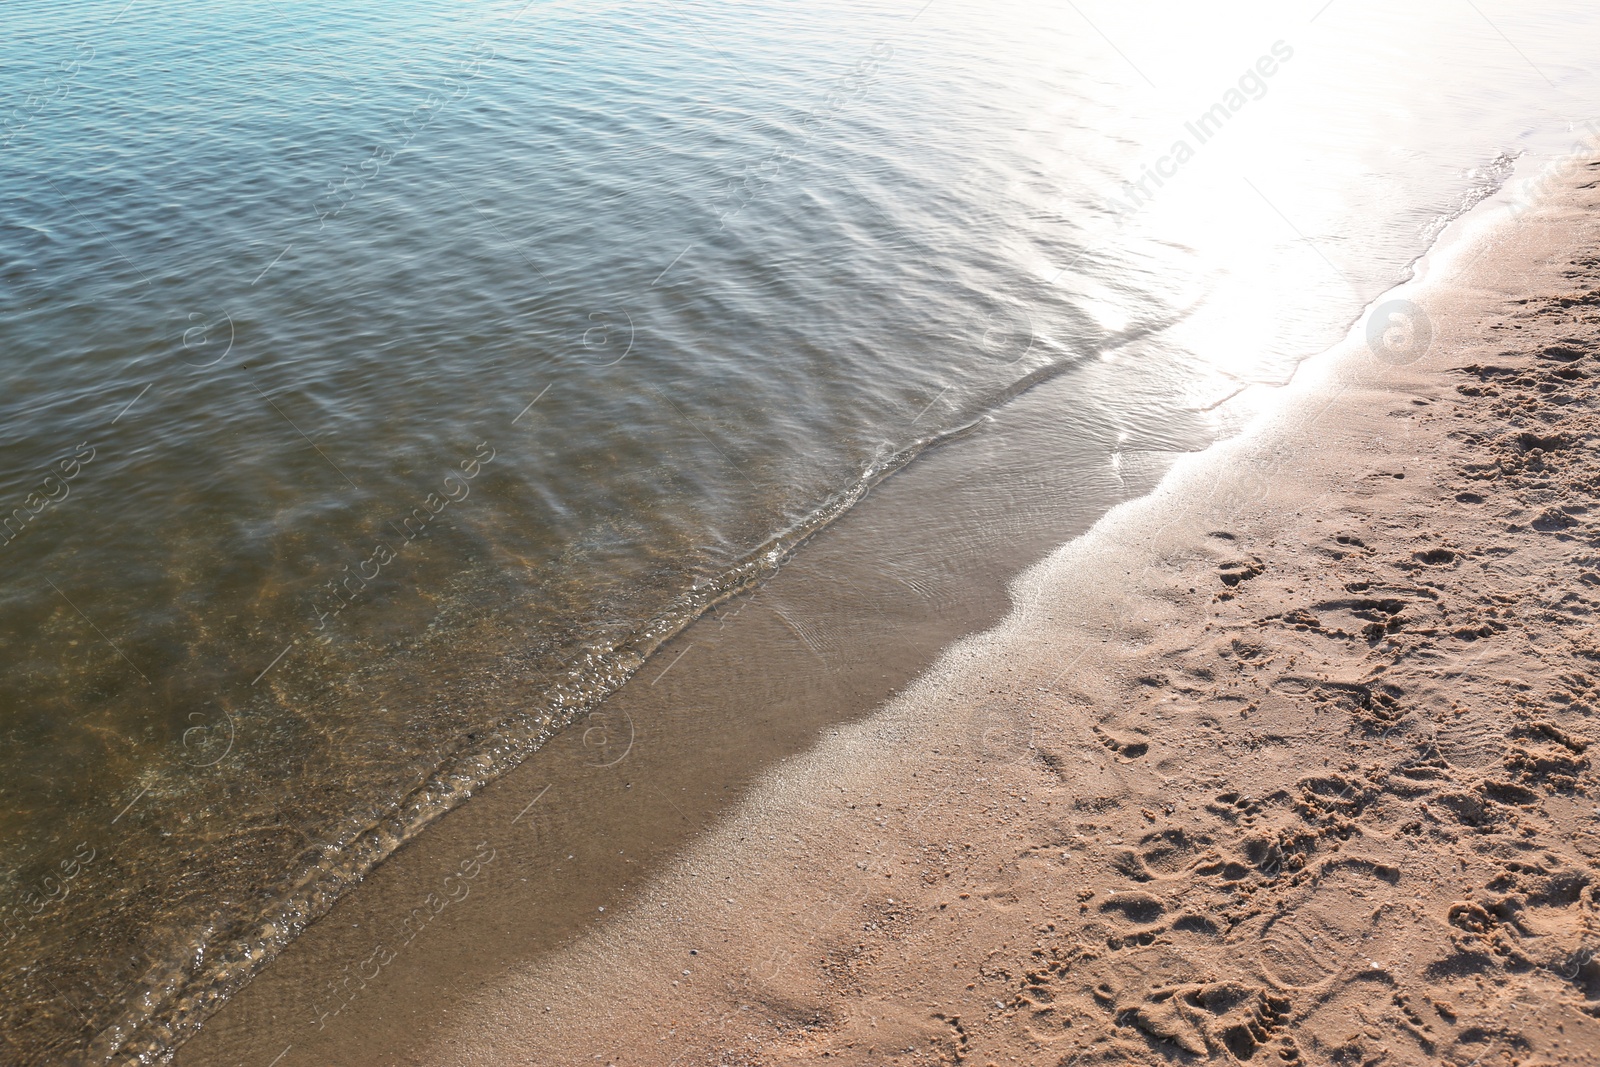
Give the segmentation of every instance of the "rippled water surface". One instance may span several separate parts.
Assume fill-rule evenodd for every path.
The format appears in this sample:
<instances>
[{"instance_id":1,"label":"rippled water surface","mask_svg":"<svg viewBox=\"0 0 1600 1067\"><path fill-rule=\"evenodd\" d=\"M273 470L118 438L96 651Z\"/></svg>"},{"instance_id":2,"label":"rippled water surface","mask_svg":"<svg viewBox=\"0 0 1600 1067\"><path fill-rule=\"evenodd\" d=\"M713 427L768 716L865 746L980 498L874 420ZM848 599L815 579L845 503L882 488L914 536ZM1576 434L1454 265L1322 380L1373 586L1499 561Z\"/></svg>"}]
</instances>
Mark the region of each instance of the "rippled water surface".
<instances>
[{"instance_id":1,"label":"rippled water surface","mask_svg":"<svg viewBox=\"0 0 1600 1067\"><path fill-rule=\"evenodd\" d=\"M1597 16L1587 4L1254 4L1217 14L1175 4L675 2L308 5L120 0L0 7L0 522L0 1046L5 1064L159 1058L374 861L605 695L697 612L768 574L810 534L932 443L960 439L1030 384L1082 378L1060 420L1064 458L1114 467L1124 452L1195 449L1226 428L1206 412L1250 382L1275 382L1333 339L1460 213L1502 182L1595 137ZM1089 413L1126 424L1118 441L1088 449L1075 435Z\"/></svg>"}]
</instances>

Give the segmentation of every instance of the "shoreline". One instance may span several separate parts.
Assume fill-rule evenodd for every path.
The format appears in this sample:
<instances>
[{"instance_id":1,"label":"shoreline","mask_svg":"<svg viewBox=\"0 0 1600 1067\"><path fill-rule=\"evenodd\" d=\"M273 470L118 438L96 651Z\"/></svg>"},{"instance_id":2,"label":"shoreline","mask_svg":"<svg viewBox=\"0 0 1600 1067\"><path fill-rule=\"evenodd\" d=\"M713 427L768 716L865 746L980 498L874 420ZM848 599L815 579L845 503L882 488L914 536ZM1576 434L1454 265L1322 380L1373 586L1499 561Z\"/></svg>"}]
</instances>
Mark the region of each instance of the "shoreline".
<instances>
[{"instance_id":1,"label":"shoreline","mask_svg":"<svg viewBox=\"0 0 1600 1067\"><path fill-rule=\"evenodd\" d=\"M1569 187L1531 214L1457 246L1407 290L1433 320L1432 346L1410 365L1381 364L1354 339L1291 386L1291 402L1252 432L1181 462L1155 492L1123 506L1014 583L1015 609L1000 627L957 643L903 695L774 774L617 922L518 974L429 1055L465 1064L540 1062L813 1062L1138 1062L1151 1055L1228 1063L1268 1049L1289 1062L1506 1062L1535 1053L1554 1063L1600 1051L1600 927L1589 745L1594 647L1582 561L1594 475L1580 442L1600 433L1583 381L1600 352L1600 194Z\"/></svg>"},{"instance_id":2,"label":"shoreline","mask_svg":"<svg viewBox=\"0 0 1600 1067\"><path fill-rule=\"evenodd\" d=\"M1205 447L1206 415L1177 409L1145 413L1156 432L1131 441L1113 414L1089 408L1063 428L1061 414L1086 375L1110 373L1096 360L1039 383L955 449L932 449L814 537L759 588L722 604L670 640L616 695L399 848L219 1009L176 1054L178 1064L263 1060L293 1049L282 1063L392 1061L422 1031L432 1033L461 999L526 958L542 957L628 903L636 886L669 868L675 856L735 806L753 783L839 725L865 717L928 666L953 639L994 626L1009 608L1005 586L1021 570L1097 520L1106 502L1148 491L1180 447ZM467 887L453 874L482 840L498 857ZM424 923L418 905L450 893L462 895ZM1115 442L1123 452L1120 469L1092 461ZM389 1026L398 1015L409 1028L401 1038Z\"/></svg>"},{"instance_id":3,"label":"shoreline","mask_svg":"<svg viewBox=\"0 0 1600 1067\"><path fill-rule=\"evenodd\" d=\"M1250 699L1130 665L1179 656L1169 642L1200 627L1236 633L1217 657L1242 683L1274 660L1234 612L1293 562L1283 562L1282 482L1328 480L1330 464L1445 464L1414 412L1452 402L1444 353L1463 342L1440 326L1487 291L1463 279L1439 288L1427 279L1412 286L1437 313L1432 349L1411 368L1374 365L1355 340L1301 368L1283 408L1247 433L1183 460L1153 492L1122 505L1014 582L1011 614L994 629L958 641L883 710L833 729L818 746L774 754L773 769L725 809L713 805L685 853L597 914L591 934L498 972L468 998L460 1033L432 1022L414 1042L382 1034L427 987L414 979L358 1022L339 1048L409 1047L407 1062L511 1063L529 1046L554 1062L589 1062L604 1047L615 1062L712 1062L776 1062L822 1056L877 1063L890 1047L963 1059L987 1040L997 1061L1010 1055L1139 1056L1152 1032L1192 1056L1223 1055L1294 1037L1292 981L1179 981L1214 1018L1112 998L1111 1016L1133 1021L1079 1046L1099 1007L1093 989L1068 996L1061 977L1093 955L1063 934L1102 936L1113 956L1126 947L1200 959L1221 927L1205 907L1178 916L1151 888L1198 885L1198 854L1227 853L1219 829L1176 825L1180 805L1249 838L1216 876L1268 895L1305 876L1293 856L1331 860L1289 832L1297 813L1262 836L1279 807L1327 809L1329 819L1360 822L1339 807L1368 790L1343 769L1326 774L1332 792L1286 777L1275 788L1227 789L1193 767L1166 731L1209 729L1226 763L1252 766L1284 736L1327 743L1317 715L1283 707L1314 691L1336 706L1355 700L1378 727L1350 744L1392 748L1412 736L1413 718L1385 716L1394 699L1364 679L1308 680L1294 697L1272 687ZM602 826L542 822L546 809L490 801L505 790L490 789L463 810L506 809L548 845L606 831ZM1333 516L1344 491L1405 502L1419 476L1403 468L1295 503ZM566 738L565 767L598 769L591 726ZM1406 616L1383 614L1383 597L1371 597L1343 638ZM1337 427L1345 449L1329 457L1303 439L1316 427ZM994 964L974 957L1029 936L1041 947ZM1362 407L1376 400L1407 413L1401 438L1379 417ZM329 916L363 926L382 910L370 899ZM229 1005L234 1030L261 1024L264 1005ZM179 1052L179 1063L204 1062L205 1034ZM1084 1010L1073 1026L1040 1029L1040 1018ZM1564 209L1555 204L1523 222L1522 238ZM1085 595L1081 577L1128 572ZM453 932L482 944L487 933L463 919ZM602 747L622 737L621 722L601 725ZM1328 629L1318 620L1288 623L1299 634ZM1236 811L1206 816L1231 791ZM1354 867L1404 869L1363 855ZM328 968L312 951L300 976ZM1329 548L1297 554L1326 566ZM1141 704L1144 714L1120 718L1115 709ZM1461 241L1442 270L1460 269ZM1200 709L1220 702L1237 720ZM1252 781L1277 781L1268 765ZM959 934L938 930L955 915ZM627 883L626 858L612 876ZM393 1051L364 1062L396 1062Z\"/></svg>"}]
</instances>

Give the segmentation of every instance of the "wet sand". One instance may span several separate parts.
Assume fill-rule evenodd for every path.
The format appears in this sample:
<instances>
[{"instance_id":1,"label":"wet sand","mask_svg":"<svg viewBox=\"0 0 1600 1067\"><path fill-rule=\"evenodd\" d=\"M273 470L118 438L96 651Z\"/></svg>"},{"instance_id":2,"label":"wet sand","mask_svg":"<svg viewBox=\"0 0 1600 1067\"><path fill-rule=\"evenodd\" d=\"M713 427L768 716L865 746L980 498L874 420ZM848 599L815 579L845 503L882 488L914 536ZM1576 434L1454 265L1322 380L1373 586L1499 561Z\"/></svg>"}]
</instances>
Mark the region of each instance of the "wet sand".
<instances>
[{"instance_id":1,"label":"wet sand","mask_svg":"<svg viewBox=\"0 0 1600 1067\"><path fill-rule=\"evenodd\" d=\"M270 1062L509 1064L1026 1063L1582 1063L1600 1059L1600 893L1595 886L1600 840L1589 748L1600 634L1591 623L1600 566L1591 543L1600 431L1600 198L1591 167L1535 212L1510 221L1491 202L1405 294L1432 324L1427 349L1372 352L1360 337L1307 365L1270 416L1235 441L1179 461L1152 494L1126 504L1011 583L1010 614L990 630L962 639L875 712L846 721L788 720L762 681L767 664L742 662L752 732L773 739L759 775L718 757L751 746L728 715L699 720L666 695L676 730L700 730L698 763L648 766L636 716L612 715L547 754L453 814L342 903L180 1053L178 1063ZM843 633L819 658L857 667L855 701L874 700L910 661ZM601 897L548 895L566 864L581 863L611 879ZM580 794L640 816L593 826L557 796ZM402 947L391 927L413 896L416 934ZM674 647L644 672L672 685ZM691 798L673 831L661 812ZM283 1018L315 1001L316 1022Z\"/></svg>"},{"instance_id":2,"label":"wet sand","mask_svg":"<svg viewBox=\"0 0 1600 1067\"><path fill-rule=\"evenodd\" d=\"M1132 440L1116 415L1076 402L1107 366L1090 362L1018 398L973 435L921 457L808 543L759 589L702 618L657 654L621 692L516 769L431 826L376 869L227 1004L177 1056L178 1064L269 1063L288 1050L278 1065L417 1062L477 997L494 995L519 968L592 929L605 929L649 881L665 876L685 848L741 803L751 786L781 761L804 753L836 726L863 718L932 663L952 640L997 624L1008 610L1007 580L1097 519L1096 501L1148 492L1180 448L1200 448L1216 430L1200 412L1156 408L1165 402L1152 393L1142 421L1160 434ZM1089 461L1114 442L1122 454L1119 470Z\"/></svg>"}]
</instances>

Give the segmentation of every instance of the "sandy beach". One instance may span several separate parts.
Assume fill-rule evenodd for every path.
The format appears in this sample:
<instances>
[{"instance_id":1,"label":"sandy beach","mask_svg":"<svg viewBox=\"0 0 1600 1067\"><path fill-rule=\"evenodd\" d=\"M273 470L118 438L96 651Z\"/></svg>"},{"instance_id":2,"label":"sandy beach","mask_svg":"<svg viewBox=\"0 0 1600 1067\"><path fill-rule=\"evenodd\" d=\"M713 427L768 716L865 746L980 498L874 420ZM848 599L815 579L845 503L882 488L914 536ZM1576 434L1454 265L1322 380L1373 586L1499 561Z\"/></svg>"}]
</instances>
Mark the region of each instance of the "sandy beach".
<instances>
[{"instance_id":1,"label":"sandy beach","mask_svg":"<svg viewBox=\"0 0 1600 1067\"><path fill-rule=\"evenodd\" d=\"M1588 553L1599 416L1588 392L1600 320L1600 197L1589 165L1569 169L1546 203L1520 217L1489 202L1424 263L1422 279L1396 295L1395 333L1369 346L1363 326L1262 404L1266 412L1239 438L1179 461L1149 495L1129 502L1011 582L1011 614L946 649L936 664L862 719L733 737L690 701L695 665L643 674L615 705L632 715L597 723L472 801L386 864L179 1052L179 1064L236 1063L238 1048L350 1064L1184 1063L1585 1063L1600 1057L1600 969L1594 868L1600 849L1589 745L1598 639L1590 620L1600 558ZM464 857L479 882L403 955L383 924ZM856 696L897 685L907 657L837 633L828 655L882 670ZM771 664L740 660L738 637L723 672L762 708ZM691 729L697 758L650 764L648 736ZM760 736L768 751L762 773L742 779L720 757ZM730 625L730 632L810 617L792 605ZM562 795L590 798L580 810L550 803Z\"/></svg>"},{"instance_id":2,"label":"sandy beach","mask_svg":"<svg viewBox=\"0 0 1600 1067\"><path fill-rule=\"evenodd\" d=\"M0 1067L364 1067L529 1064L1600 1063L1593 671L1595 362L1600 298L1600 6L1575 0L1158 4L943 0L939 3L401 4L338 16L288 5L210 11L109 1L13 6L0 44L7 218L0 228L0 427Z\"/></svg>"},{"instance_id":3,"label":"sandy beach","mask_svg":"<svg viewBox=\"0 0 1600 1067\"><path fill-rule=\"evenodd\" d=\"M1430 344L1370 351L1356 341L1304 368L1278 409L1243 437L1179 464L1152 495L1126 505L1013 583L1014 611L999 627L960 642L885 708L784 763L627 905L563 948L515 969L473 1003L470 1020L403 1062L468 1064L1051 1063L1259 1062L1460 1064L1593 1062L1600 1053L1596 808L1590 755L1597 647L1591 522L1600 421L1590 392L1600 320L1600 204L1590 164L1533 213L1483 222L1407 294L1431 324Z\"/></svg>"}]
</instances>

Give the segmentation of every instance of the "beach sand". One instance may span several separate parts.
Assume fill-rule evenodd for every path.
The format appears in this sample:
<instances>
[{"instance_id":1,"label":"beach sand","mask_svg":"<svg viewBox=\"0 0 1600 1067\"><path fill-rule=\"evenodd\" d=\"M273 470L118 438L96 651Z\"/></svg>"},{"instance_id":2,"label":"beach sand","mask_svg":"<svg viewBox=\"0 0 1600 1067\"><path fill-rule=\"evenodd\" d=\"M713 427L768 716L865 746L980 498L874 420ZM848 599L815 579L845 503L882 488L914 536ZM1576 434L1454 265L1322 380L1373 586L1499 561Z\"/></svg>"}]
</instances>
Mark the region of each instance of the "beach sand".
<instances>
[{"instance_id":1,"label":"beach sand","mask_svg":"<svg viewBox=\"0 0 1600 1067\"><path fill-rule=\"evenodd\" d=\"M1279 409L1244 436L1179 465L1152 495L1126 505L1013 583L1014 612L997 628L962 641L878 713L784 763L617 916L484 994L417 1062L466 1064L1051 1063L1257 1062L1458 1064L1600 1062L1600 827L1590 755L1600 644L1593 616L1600 576L1591 509L1599 487L1600 165L1537 210L1479 235L1408 294L1431 323L1431 344L1415 359L1349 344L1304 369Z\"/></svg>"},{"instance_id":2,"label":"beach sand","mask_svg":"<svg viewBox=\"0 0 1600 1067\"><path fill-rule=\"evenodd\" d=\"M638 802L639 822L602 831L562 823L534 783L488 791L410 847L302 939L345 937L418 891L481 830L501 858L448 929L393 967L385 1001L360 1000L324 1029L339 1064L1190 1063L1600 1063L1600 816L1589 749L1600 666L1593 498L1600 489L1600 250L1599 164L1527 215L1487 203L1403 294L1431 325L1428 345L1372 351L1360 336L1308 364L1245 435L1177 463L1151 494L1123 505L1011 583L1011 613L993 628L961 640L872 714L845 725L805 724L770 752L764 774L715 787L730 800L692 809L669 840L643 763L603 787ZM324 984L348 948L289 952L179 1054L180 1064L224 1062L222 1033L282 1032L292 996L259 990ZM548 948L522 957L495 940L541 920L511 886L575 859L573 841L614 857L605 901L549 897ZM623 735L614 723L593 752L573 741L546 773L558 792L598 788L580 776ZM885 650L845 641L834 653L869 664ZM700 777L715 778L718 735L706 730ZM625 868L656 845L658 854L632 881ZM386 891L408 866L428 873Z\"/></svg>"}]
</instances>

